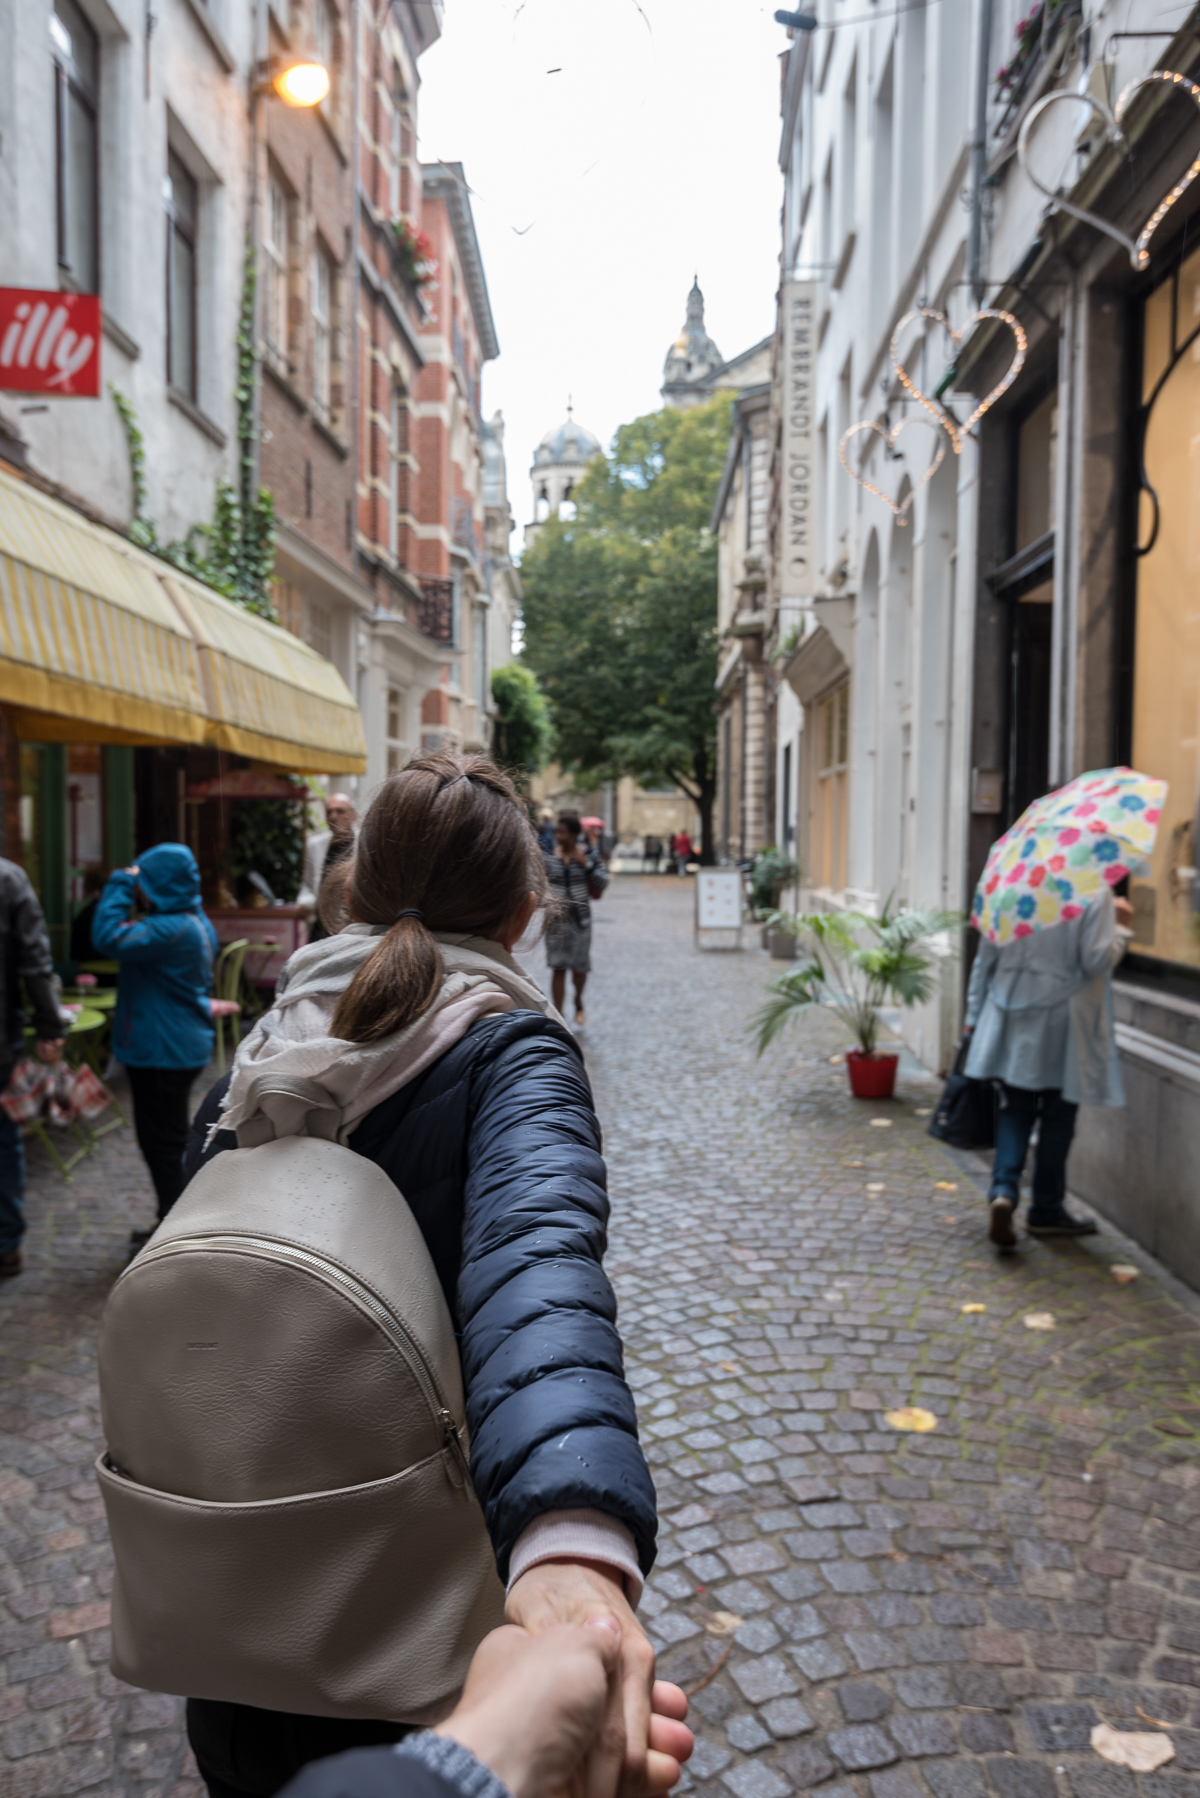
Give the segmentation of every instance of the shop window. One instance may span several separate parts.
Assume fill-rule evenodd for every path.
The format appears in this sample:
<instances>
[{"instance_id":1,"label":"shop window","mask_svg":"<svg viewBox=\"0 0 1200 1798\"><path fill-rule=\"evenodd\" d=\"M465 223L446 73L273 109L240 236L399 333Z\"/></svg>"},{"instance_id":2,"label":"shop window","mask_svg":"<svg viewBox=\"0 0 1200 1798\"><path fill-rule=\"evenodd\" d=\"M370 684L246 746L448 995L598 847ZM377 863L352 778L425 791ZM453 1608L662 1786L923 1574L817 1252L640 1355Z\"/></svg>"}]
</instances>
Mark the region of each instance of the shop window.
<instances>
[{"instance_id":1,"label":"shop window","mask_svg":"<svg viewBox=\"0 0 1200 1798\"><path fill-rule=\"evenodd\" d=\"M1169 783L1149 878L1131 883L1136 949L1146 956L1200 968L1200 817L1200 532L1200 339L1175 360L1173 345L1184 342L1200 320L1200 253L1185 259L1175 282L1169 277L1145 301L1142 391L1144 404L1164 380L1148 416L1144 460L1148 480L1157 495L1157 529L1151 549L1137 563L1131 764ZM1155 523L1153 502L1142 494L1139 542L1149 544Z\"/></svg>"},{"instance_id":2,"label":"shop window","mask_svg":"<svg viewBox=\"0 0 1200 1798\"><path fill-rule=\"evenodd\" d=\"M196 349L196 232L198 209L198 184L173 150L169 152L165 191L167 204L167 368L169 384L193 402L197 392Z\"/></svg>"},{"instance_id":3,"label":"shop window","mask_svg":"<svg viewBox=\"0 0 1200 1798\"><path fill-rule=\"evenodd\" d=\"M845 683L809 710L812 731L813 784L809 882L816 887L840 891L846 882L849 716L849 685Z\"/></svg>"},{"instance_id":4,"label":"shop window","mask_svg":"<svg viewBox=\"0 0 1200 1798\"><path fill-rule=\"evenodd\" d=\"M99 289L97 106L100 40L74 0L55 0L50 26L55 78L57 257L63 286L93 294Z\"/></svg>"}]
</instances>

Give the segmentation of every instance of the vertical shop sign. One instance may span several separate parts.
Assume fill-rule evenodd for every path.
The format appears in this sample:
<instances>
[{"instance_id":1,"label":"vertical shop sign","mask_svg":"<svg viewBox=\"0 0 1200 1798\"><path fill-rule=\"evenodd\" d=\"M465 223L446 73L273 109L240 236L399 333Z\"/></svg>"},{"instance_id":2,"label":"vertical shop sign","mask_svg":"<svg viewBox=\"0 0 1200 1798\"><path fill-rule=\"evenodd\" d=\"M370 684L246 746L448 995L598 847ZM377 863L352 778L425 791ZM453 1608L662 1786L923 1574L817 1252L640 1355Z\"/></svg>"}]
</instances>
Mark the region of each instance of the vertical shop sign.
<instances>
[{"instance_id":1,"label":"vertical shop sign","mask_svg":"<svg viewBox=\"0 0 1200 1798\"><path fill-rule=\"evenodd\" d=\"M814 420L817 300L817 282L806 280L786 282L781 291L783 408L782 413L782 593L788 598L805 598L813 595L816 557L816 477Z\"/></svg>"},{"instance_id":2,"label":"vertical shop sign","mask_svg":"<svg viewBox=\"0 0 1200 1798\"><path fill-rule=\"evenodd\" d=\"M0 390L44 393L48 395L96 398L100 393L101 302L98 296L65 292L0 288Z\"/></svg>"}]
</instances>

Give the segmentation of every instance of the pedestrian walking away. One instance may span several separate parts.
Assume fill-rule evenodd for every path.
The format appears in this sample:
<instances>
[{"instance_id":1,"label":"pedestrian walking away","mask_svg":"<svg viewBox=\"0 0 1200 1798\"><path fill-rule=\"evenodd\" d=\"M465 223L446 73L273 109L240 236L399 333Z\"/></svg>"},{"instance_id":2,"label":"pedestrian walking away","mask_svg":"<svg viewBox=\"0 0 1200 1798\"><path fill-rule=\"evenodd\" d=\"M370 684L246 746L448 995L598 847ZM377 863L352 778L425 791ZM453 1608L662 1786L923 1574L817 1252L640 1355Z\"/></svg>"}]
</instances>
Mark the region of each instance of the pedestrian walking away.
<instances>
[{"instance_id":1,"label":"pedestrian walking away","mask_svg":"<svg viewBox=\"0 0 1200 1798\"><path fill-rule=\"evenodd\" d=\"M1094 1221L1071 1214L1065 1205L1067 1164L1079 1105L1122 1106L1124 1099L1112 1021L1111 976L1130 938L1131 906L1107 889L1078 916L999 946L984 937L980 941L968 988L966 1029L972 1038L964 1072L971 1078L1000 1083L993 1175L988 1191L990 1240L1003 1251L1016 1247L1014 1217L1020 1202L1020 1182L1034 1126L1039 1126L1027 1229L1034 1236L1080 1236L1096 1232Z\"/></svg>"},{"instance_id":2,"label":"pedestrian walking away","mask_svg":"<svg viewBox=\"0 0 1200 1798\"><path fill-rule=\"evenodd\" d=\"M225 1157L235 1184L243 1149L284 1139L331 1135L384 1172L406 1202L431 1258L429 1306L445 1304L461 1353L470 1472L492 1584L509 1621L536 1633L606 1612L617 1620L622 1644L594 1762L595 1790L613 1790L623 1770L632 1790L647 1778L654 1654L632 1611L654 1558L655 1504L623 1368L612 1291L601 1269L608 1209L599 1128L579 1047L510 952L547 894L544 861L516 790L489 760L440 754L417 760L383 784L363 821L349 883L350 923L338 935L300 949L283 970L275 1007L242 1041L232 1071L201 1103L189 1142L187 1171L203 1170L195 1192L212 1194ZM260 1798L276 1792L308 1762L352 1748L397 1740L426 1719L398 1689L391 1708L289 1703L272 1664L252 1655L254 1692L221 1691L221 1628L246 1641L246 1620L235 1603L207 1616L208 1692L188 1699L188 1733L211 1798ZM464 1633L460 1566L431 1552L419 1593L401 1580L378 1628L401 1646L417 1637L477 1647ZM304 1567L276 1569L303 1608L286 1650L306 1655L305 1671L335 1693L350 1655L371 1651L336 1620L320 1629L322 1592L303 1595ZM363 1605L379 1607L376 1548L352 1535L360 1512L349 1510L341 1562L362 1569ZM193 1440L181 1498L224 1493L225 1460L214 1441L211 1465ZM172 1609L170 1568L153 1583L155 1615L188 1650L195 1613ZM279 1628L275 1615L248 1618L257 1643ZM415 1525L400 1502L392 1528L402 1544ZM202 1257L166 1254L162 1267L203 1266ZM119 1550L114 1616L126 1579ZM263 1346L277 1365L280 1351L269 1331Z\"/></svg>"},{"instance_id":3,"label":"pedestrian walking away","mask_svg":"<svg viewBox=\"0 0 1200 1798\"><path fill-rule=\"evenodd\" d=\"M332 871L352 857L358 832L358 814L351 799L344 793L334 793L326 799L324 808L328 828L308 839L304 846L303 879L296 903L312 909L308 940L315 941L329 934L321 915L319 905L325 880Z\"/></svg>"},{"instance_id":4,"label":"pedestrian walking away","mask_svg":"<svg viewBox=\"0 0 1200 1798\"><path fill-rule=\"evenodd\" d=\"M686 874L688 865L695 857L694 846L689 832L681 829L671 840L671 851L677 874L682 877Z\"/></svg>"},{"instance_id":5,"label":"pedestrian walking away","mask_svg":"<svg viewBox=\"0 0 1200 1798\"><path fill-rule=\"evenodd\" d=\"M120 969L112 1038L113 1055L127 1070L133 1102L137 1140L155 1187L158 1223L166 1216L182 1190L190 1089L213 1055L214 1035L210 1004L218 938L202 909L199 870L190 848L169 842L148 850L137 864L111 874L93 918L92 937L98 954L118 960ZM131 1233L131 1247L140 1248L153 1232L142 1228ZM130 912L139 901L145 914L131 919Z\"/></svg>"},{"instance_id":6,"label":"pedestrian walking away","mask_svg":"<svg viewBox=\"0 0 1200 1798\"><path fill-rule=\"evenodd\" d=\"M576 813L563 812L556 823L554 851L544 857L552 907L545 927L547 963L552 973L552 999L557 1010L565 1015L566 974L571 971L574 988L574 1020L577 1026L585 1023L583 995L591 965L590 954L592 925L590 900L600 898L610 879L596 850L581 841L582 825Z\"/></svg>"},{"instance_id":7,"label":"pedestrian walking away","mask_svg":"<svg viewBox=\"0 0 1200 1798\"><path fill-rule=\"evenodd\" d=\"M35 1053L44 1063L59 1060L65 1039L52 979L53 967L49 937L41 908L25 871L12 862L0 858L0 1002L3 1008L4 1037L0 1047L0 1093L10 1080L14 1067L25 1051L25 1015L21 1000L21 981L34 1011ZM25 1155L20 1126L0 1106L0 1277L13 1277L23 1270Z\"/></svg>"}]
</instances>

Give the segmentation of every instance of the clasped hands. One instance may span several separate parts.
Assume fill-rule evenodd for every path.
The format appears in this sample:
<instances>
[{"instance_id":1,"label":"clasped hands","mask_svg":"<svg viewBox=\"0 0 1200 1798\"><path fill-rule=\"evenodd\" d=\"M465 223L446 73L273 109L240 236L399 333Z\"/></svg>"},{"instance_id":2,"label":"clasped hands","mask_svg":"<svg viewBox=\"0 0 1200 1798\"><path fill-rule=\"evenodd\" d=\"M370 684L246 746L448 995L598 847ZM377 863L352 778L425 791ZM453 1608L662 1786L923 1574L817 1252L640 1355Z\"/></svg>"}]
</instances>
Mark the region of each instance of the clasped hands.
<instances>
[{"instance_id":1,"label":"clasped hands","mask_svg":"<svg viewBox=\"0 0 1200 1798\"><path fill-rule=\"evenodd\" d=\"M510 1624L489 1635L476 1654L460 1702L439 1729L487 1763L517 1798L658 1798L679 1780L682 1764L692 1753L693 1737L685 1723L687 1699L677 1686L654 1680L654 1652L625 1597L619 1575L601 1563L547 1562L530 1569L510 1590L506 1611Z\"/></svg>"}]
</instances>

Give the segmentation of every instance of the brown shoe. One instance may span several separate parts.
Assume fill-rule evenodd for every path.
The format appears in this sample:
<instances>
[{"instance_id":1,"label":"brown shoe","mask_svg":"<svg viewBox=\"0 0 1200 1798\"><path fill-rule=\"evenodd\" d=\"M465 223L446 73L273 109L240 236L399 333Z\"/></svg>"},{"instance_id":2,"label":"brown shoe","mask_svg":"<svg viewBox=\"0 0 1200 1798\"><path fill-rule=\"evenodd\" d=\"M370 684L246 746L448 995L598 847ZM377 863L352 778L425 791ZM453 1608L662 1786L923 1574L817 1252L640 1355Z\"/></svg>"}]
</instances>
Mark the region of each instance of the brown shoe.
<instances>
[{"instance_id":1,"label":"brown shoe","mask_svg":"<svg viewBox=\"0 0 1200 1798\"><path fill-rule=\"evenodd\" d=\"M23 1269L23 1251L18 1247L0 1254L0 1277L12 1277L20 1274Z\"/></svg>"}]
</instances>

